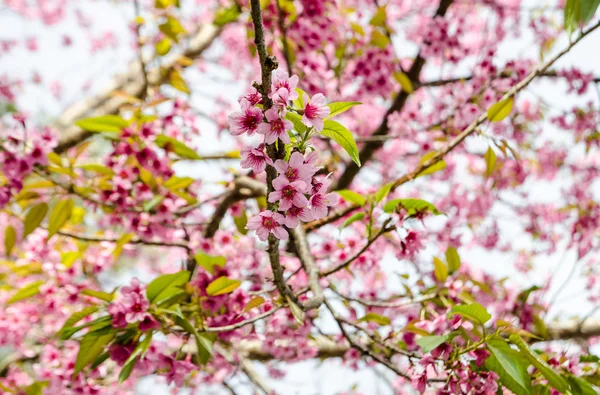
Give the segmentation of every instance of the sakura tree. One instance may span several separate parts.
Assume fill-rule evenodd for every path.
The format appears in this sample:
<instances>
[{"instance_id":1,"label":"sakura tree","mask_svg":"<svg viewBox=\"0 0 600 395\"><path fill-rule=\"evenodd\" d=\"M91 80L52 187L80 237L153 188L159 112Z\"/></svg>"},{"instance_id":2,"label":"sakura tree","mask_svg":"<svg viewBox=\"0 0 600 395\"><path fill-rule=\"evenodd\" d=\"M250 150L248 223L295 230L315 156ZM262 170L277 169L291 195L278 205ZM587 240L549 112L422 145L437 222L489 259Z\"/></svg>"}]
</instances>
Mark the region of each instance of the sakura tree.
<instances>
[{"instance_id":1,"label":"sakura tree","mask_svg":"<svg viewBox=\"0 0 600 395\"><path fill-rule=\"evenodd\" d=\"M25 34L0 37L0 234L0 394L132 394L142 378L168 384L172 393L292 393L274 388L282 377L297 375L296 362L307 361L380 374L388 394L597 394L600 387L600 359L594 347L600 337L600 321L595 315L600 297L600 111L600 67L560 65L583 40L599 40L598 0L535 1L507 0L336 1L332 0L223 1L159 0L150 1L2 0L1 20L36 27ZM578 316L554 309L565 286L579 274L591 312ZM53 63L70 64L70 49L78 44L84 65L59 78L46 78ZM570 276L558 279L545 264L556 253L575 257ZM535 86L549 82L562 91L561 109L534 93ZM478 252L512 268L513 275L504 279L473 256ZM108 7L126 16L123 27L114 19L98 30L101 10ZM98 61L118 74L109 81L92 73ZM349 381L340 385L344 394L373 393ZM34 98L52 102L62 113L41 111ZM527 51L505 50L527 40Z\"/></svg>"}]
</instances>

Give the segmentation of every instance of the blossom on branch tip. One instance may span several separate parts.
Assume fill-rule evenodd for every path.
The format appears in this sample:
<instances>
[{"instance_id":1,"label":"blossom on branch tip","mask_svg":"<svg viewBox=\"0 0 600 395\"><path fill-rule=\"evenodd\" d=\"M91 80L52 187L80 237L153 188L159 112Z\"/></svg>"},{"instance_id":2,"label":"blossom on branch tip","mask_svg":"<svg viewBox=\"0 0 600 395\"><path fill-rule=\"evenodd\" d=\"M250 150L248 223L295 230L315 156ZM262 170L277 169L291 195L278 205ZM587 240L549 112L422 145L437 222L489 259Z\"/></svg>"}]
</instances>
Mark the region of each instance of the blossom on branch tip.
<instances>
[{"instance_id":1,"label":"blossom on branch tip","mask_svg":"<svg viewBox=\"0 0 600 395\"><path fill-rule=\"evenodd\" d=\"M267 164L273 165L273 161L267 155L264 151L264 143L255 148L250 147L244 148L241 152L241 167L247 169L252 169L256 174L261 173L264 171Z\"/></svg>"},{"instance_id":2,"label":"blossom on branch tip","mask_svg":"<svg viewBox=\"0 0 600 395\"><path fill-rule=\"evenodd\" d=\"M272 144L279 138L283 143L288 144L290 143L290 138L287 131L293 129L293 124L288 120L281 118L276 108L271 108L265 112L265 116L268 122L269 123L261 123L257 129L257 133L265 135L265 143Z\"/></svg>"},{"instance_id":3,"label":"blossom on branch tip","mask_svg":"<svg viewBox=\"0 0 600 395\"><path fill-rule=\"evenodd\" d=\"M296 91L296 88L298 84L299 78L296 74L290 77L286 71L278 69L274 72L270 96L268 97L274 100L273 101L277 102L278 97L287 91L286 100L293 100L297 99L299 95Z\"/></svg>"},{"instance_id":4,"label":"blossom on branch tip","mask_svg":"<svg viewBox=\"0 0 600 395\"><path fill-rule=\"evenodd\" d=\"M228 116L228 121L230 128L230 133L235 136L246 133L250 136L254 134L259 126L262 122L263 116L262 112L259 108L255 107L247 100L243 98L240 101L242 111L234 113Z\"/></svg>"},{"instance_id":5,"label":"blossom on branch tip","mask_svg":"<svg viewBox=\"0 0 600 395\"><path fill-rule=\"evenodd\" d=\"M246 227L247 229L256 231L257 235L261 241L266 241L268 237L269 233L273 233L279 240L287 240L289 236L287 232L283 226L285 219L283 215L279 213L275 213L271 211L263 211L256 216L248 220Z\"/></svg>"},{"instance_id":6,"label":"blossom on branch tip","mask_svg":"<svg viewBox=\"0 0 600 395\"><path fill-rule=\"evenodd\" d=\"M313 127L320 132L324 129L324 123L323 119L330 114L330 108L325 104L326 100L324 95L320 93L316 93L310 100L305 94L304 97L304 102L306 103L303 116L302 121L306 126Z\"/></svg>"}]
</instances>

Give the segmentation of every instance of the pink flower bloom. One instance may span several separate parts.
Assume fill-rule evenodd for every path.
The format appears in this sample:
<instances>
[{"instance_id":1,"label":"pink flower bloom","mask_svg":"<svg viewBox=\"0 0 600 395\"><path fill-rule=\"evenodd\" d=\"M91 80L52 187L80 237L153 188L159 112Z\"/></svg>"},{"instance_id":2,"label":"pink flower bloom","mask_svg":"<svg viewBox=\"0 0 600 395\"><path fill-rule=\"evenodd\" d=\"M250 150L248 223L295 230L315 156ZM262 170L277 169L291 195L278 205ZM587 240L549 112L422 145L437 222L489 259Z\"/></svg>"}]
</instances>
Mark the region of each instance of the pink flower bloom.
<instances>
[{"instance_id":1,"label":"pink flower bloom","mask_svg":"<svg viewBox=\"0 0 600 395\"><path fill-rule=\"evenodd\" d=\"M160 327L160 323L153 318L150 314L147 314L142 321L140 321L139 325L139 329L143 332L145 332L149 330L153 330L161 328Z\"/></svg>"},{"instance_id":2,"label":"pink flower bloom","mask_svg":"<svg viewBox=\"0 0 600 395\"><path fill-rule=\"evenodd\" d=\"M304 100L306 103L304 110L304 114L302 118L302 122L307 126L313 126L318 132L322 131L324 127L324 123L323 119L330 114L330 108L324 104L326 100L324 95L320 93L316 93L309 101L308 96L304 95Z\"/></svg>"},{"instance_id":3,"label":"pink flower bloom","mask_svg":"<svg viewBox=\"0 0 600 395\"><path fill-rule=\"evenodd\" d=\"M313 220L312 216L311 211L308 207L300 207L292 206L285 214L285 220L284 224L289 228L293 228L297 227L299 223L299 219L305 222L309 222Z\"/></svg>"},{"instance_id":4,"label":"pink flower bloom","mask_svg":"<svg viewBox=\"0 0 600 395\"><path fill-rule=\"evenodd\" d=\"M245 100L249 101L252 106L253 106L261 102L262 102L262 97L260 93L254 88L252 88L250 92L240 98L239 101L241 104L241 101L245 99Z\"/></svg>"},{"instance_id":5,"label":"pink flower bloom","mask_svg":"<svg viewBox=\"0 0 600 395\"><path fill-rule=\"evenodd\" d=\"M258 126L257 133L265 135L265 142L268 144L272 144L279 138L282 142L286 144L290 143L290 138L287 131L293 129L293 124L288 120L281 118L276 108L271 108L265 112L268 123L262 123Z\"/></svg>"},{"instance_id":6,"label":"pink flower bloom","mask_svg":"<svg viewBox=\"0 0 600 395\"><path fill-rule=\"evenodd\" d=\"M149 305L148 300L142 295L138 293L129 293L124 296L122 304L126 307L125 320L129 323L134 323L139 321L143 321L147 315L146 311Z\"/></svg>"},{"instance_id":7,"label":"pink flower bloom","mask_svg":"<svg viewBox=\"0 0 600 395\"><path fill-rule=\"evenodd\" d=\"M263 116L260 109L251 105L249 101L243 98L240 102L242 110L241 112L236 112L228 116L228 121L230 128L230 133L235 136L245 133L252 136L262 121Z\"/></svg>"},{"instance_id":8,"label":"pink flower bloom","mask_svg":"<svg viewBox=\"0 0 600 395\"><path fill-rule=\"evenodd\" d=\"M305 164L304 156L301 153L296 151L290 157L289 162L282 160L277 160L274 166L278 171L280 175L284 177L291 182L299 180L303 181L307 184L309 184L311 178L315 173L317 169L309 164Z\"/></svg>"},{"instance_id":9,"label":"pink flower bloom","mask_svg":"<svg viewBox=\"0 0 600 395\"><path fill-rule=\"evenodd\" d=\"M283 215L269 211L263 211L256 216L248 220L246 227L247 229L256 231L257 235L261 241L266 241L268 237L269 233L273 233L278 239L287 240L289 236L287 232L283 226L285 219Z\"/></svg>"},{"instance_id":10,"label":"pink flower bloom","mask_svg":"<svg viewBox=\"0 0 600 395\"><path fill-rule=\"evenodd\" d=\"M285 211L289 209L294 205L301 208L307 206L309 202L308 200L304 195L307 185L305 182L300 180L292 182L280 176L273 181L273 186L276 190L270 193L269 196L268 201L272 203L279 202L279 211Z\"/></svg>"},{"instance_id":11,"label":"pink flower bloom","mask_svg":"<svg viewBox=\"0 0 600 395\"><path fill-rule=\"evenodd\" d=\"M278 69L274 73L274 77L272 83L271 92L268 96L276 102L279 95L284 94L287 92L287 100L294 100L298 98L298 94L296 91L296 89L299 79L297 75L290 77L286 71Z\"/></svg>"},{"instance_id":12,"label":"pink flower bloom","mask_svg":"<svg viewBox=\"0 0 600 395\"><path fill-rule=\"evenodd\" d=\"M273 165L273 161L265 154L264 149L264 144L260 144L257 148L246 147L241 152L242 161L241 159L241 167L247 169L251 169L257 174L262 172L265 170L266 164Z\"/></svg>"},{"instance_id":13,"label":"pink flower bloom","mask_svg":"<svg viewBox=\"0 0 600 395\"><path fill-rule=\"evenodd\" d=\"M333 205L336 200L336 195L333 193L326 193L332 181L328 178L321 183L319 188L313 194L310 199L311 214L314 219L318 219L322 218L326 216L328 212L328 207Z\"/></svg>"}]
</instances>

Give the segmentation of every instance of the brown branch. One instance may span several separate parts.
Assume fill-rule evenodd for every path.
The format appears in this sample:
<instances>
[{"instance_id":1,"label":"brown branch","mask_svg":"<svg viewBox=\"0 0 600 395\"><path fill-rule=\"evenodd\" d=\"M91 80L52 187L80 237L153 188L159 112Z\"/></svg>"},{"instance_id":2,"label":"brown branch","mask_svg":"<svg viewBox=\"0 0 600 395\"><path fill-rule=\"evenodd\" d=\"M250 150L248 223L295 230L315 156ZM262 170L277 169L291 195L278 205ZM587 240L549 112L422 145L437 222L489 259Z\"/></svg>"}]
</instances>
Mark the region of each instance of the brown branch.
<instances>
[{"instance_id":1,"label":"brown branch","mask_svg":"<svg viewBox=\"0 0 600 395\"><path fill-rule=\"evenodd\" d=\"M416 89L423 87L438 87L460 82L466 82L472 80L474 76L471 75L467 76L451 78L422 82L418 84L415 88ZM542 73L538 77L559 78L563 77L555 70L549 70ZM594 77L592 82L596 83L600 83L600 77ZM497 77L502 77L502 74Z\"/></svg>"},{"instance_id":2,"label":"brown branch","mask_svg":"<svg viewBox=\"0 0 600 395\"><path fill-rule=\"evenodd\" d=\"M408 93L401 89L391 105L388 109L379 127L371 136L380 136L385 135L389 132L388 119L392 113L402 110L408 98ZM358 173L360 168L354 162L350 162L336 183L334 183L330 189L335 190L348 188ZM383 141L370 141L365 144L359 153L360 161L363 166L372 158L374 154L384 143ZM406 74L411 81L418 82L421 71L426 61L420 53L415 59L411 67ZM443 17L454 0L441 0L438 8L434 17Z\"/></svg>"},{"instance_id":3,"label":"brown branch","mask_svg":"<svg viewBox=\"0 0 600 395\"><path fill-rule=\"evenodd\" d=\"M141 63L137 60L131 63L128 73L116 77L102 93L77 103L66 109L53 125L62 133L58 145L55 149L55 153L61 153L78 144L93 135L93 132L84 131L74 125L75 121L82 118L118 113L120 107L128 101L124 98L114 94L119 90L137 98L142 98L146 91L144 80L144 76L140 75ZM199 57L212 43L220 35L221 29L211 25L205 25L194 35L189 38L189 45L182 55L188 58L194 59ZM178 58L174 58L163 66L167 71L163 72L157 67L147 71L148 84L159 85L167 79L168 71L176 67ZM150 63L155 58L149 57L146 63Z\"/></svg>"},{"instance_id":4,"label":"brown branch","mask_svg":"<svg viewBox=\"0 0 600 395\"><path fill-rule=\"evenodd\" d=\"M323 290L319 282L320 277L318 269L315 263L306 238L306 234L302 226L299 226L291 230L291 240L294 245L296 254L300 260L308 278L308 283L313 295L309 300L302 302L302 308L306 311L320 307L324 299Z\"/></svg>"},{"instance_id":5,"label":"brown branch","mask_svg":"<svg viewBox=\"0 0 600 395\"><path fill-rule=\"evenodd\" d=\"M321 272L321 277L326 277L341 270L346 268L351 265L354 260L361 256L364 252L368 250L373 243L382 235L396 228L394 226L388 227L388 226L392 219L390 218L384 222L382 227L367 243L360 251L341 264L322 273Z\"/></svg>"},{"instance_id":6,"label":"brown branch","mask_svg":"<svg viewBox=\"0 0 600 395\"><path fill-rule=\"evenodd\" d=\"M263 111L266 111L272 107L272 101L268 96L272 83L272 71L278 68L277 58L268 55L266 47L260 0L251 0L251 17L253 22L255 35L254 42L256 45L261 67L261 84L256 84L257 90L262 94ZM279 239L269 233L267 250L274 278L274 282L281 296L293 303L298 304L298 300L289 286L285 283L284 274L284 270L280 262ZM275 212L277 209L277 205L268 201L269 194L274 191L273 181L277 176L277 171L272 165L267 165L266 171L267 193L267 210ZM284 157L285 153L285 149L284 144L277 144L277 140L274 144L270 144L266 146L267 155L271 158L273 162Z\"/></svg>"},{"instance_id":7,"label":"brown branch","mask_svg":"<svg viewBox=\"0 0 600 395\"><path fill-rule=\"evenodd\" d=\"M162 247L171 248L181 248L189 251L191 249L187 243L175 242L170 242L156 241L146 240L138 238L133 238L124 244L136 244L141 245ZM83 235L65 231L58 231L57 234L61 236L70 238L86 242L99 243L106 242L113 243L117 243L121 240L118 238L108 238L104 237L87 235Z\"/></svg>"}]
</instances>

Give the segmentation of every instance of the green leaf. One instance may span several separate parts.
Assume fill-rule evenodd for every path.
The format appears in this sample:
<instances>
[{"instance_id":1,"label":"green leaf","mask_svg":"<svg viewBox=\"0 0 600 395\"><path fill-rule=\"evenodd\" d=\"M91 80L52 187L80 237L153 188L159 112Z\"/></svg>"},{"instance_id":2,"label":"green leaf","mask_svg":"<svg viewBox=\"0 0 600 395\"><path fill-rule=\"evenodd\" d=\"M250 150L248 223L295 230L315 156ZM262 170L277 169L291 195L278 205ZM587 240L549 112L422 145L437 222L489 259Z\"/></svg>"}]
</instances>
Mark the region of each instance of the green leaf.
<instances>
[{"instance_id":1,"label":"green leaf","mask_svg":"<svg viewBox=\"0 0 600 395\"><path fill-rule=\"evenodd\" d=\"M5 256L10 256L11 252L14 247L15 246L17 237L15 229L12 225L10 225L5 228L4 239Z\"/></svg>"},{"instance_id":2,"label":"green leaf","mask_svg":"<svg viewBox=\"0 0 600 395\"><path fill-rule=\"evenodd\" d=\"M581 17L580 21L584 24L589 21L594 17L596 11L600 5L600 0L581 0Z\"/></svg>"},{"instance_id":3,"label":"green leaf","mask_svg":"<svg viewBox=\"0 0 600 395\"><path fill-rule=\"evenodd\" d=\"M67 319L58 333L62 333L68 328L72 328L76 323L80 321L84 318L98 311L98 306L89 306L73 314Z\"/></svg>"},{"instance_id":4,"label":"green leaf","mask_svg":"<svg viewBox=\"0 0 600 395\"><path fill-rule=\"evenodd\" d=\"M247 222L248 220L247 215L245 210L244 210L241 215L233 217L237 230L243 235L245 235L248 233L248 229L246 229Z\"/></svg>"},{"instance_id":5,"label":"green leaf","mask_svg":"<svg viewBox=\"0 0 600 395\"><path fill-rule=\"evenodd\" d=\"M143 208L145 212L150 212L162 203L162 202L165 198L165 196L161 195L156 195L149 201L144 204Z\"/></svg>"},{"instance_id":6,"label":"green leaf","mask_svg":"<svg viewBox=\"0 0 600 395\"><path fill-rule=\"evenodd\" d=\"M308 94L300 88L295 89L298 94L298 98L297 99L293 101L294 107L297 109L304 109L306 105L304 101L305 96L308 97Z\"/></svg>"},{"instance_id":7,"label":"green leaf","mask_svg":"<svg viewBox=\"0 0 600 395\"><path fill-rule=\"evenodd\" d=\"M308 129L306 125L302 122L302 118L299 114L290 111L286 114L285 118L290 121L291 121L294 126L294 129L300 134L305 134Z\"/></svg>"},{"instance_id":8,"label":"green leaf","mask_svg":"<svg viewBox=\"0 0 600 395\"><path fill-rule=\"evenodd\" d=\"M598 393L588 382L580 378L573 375L567 375L566 378L570 386L572 394L583 395L597 395Z\"/></svg>"},{"instance_id":9,"label":"green leaf","mask_svg":"<svg viewBox=\"0 0 600 395\"><path fill-rule=\"evenodd\" d=\"M26 285L15 293L6 303L8 305L25 299L34 296L38 294L40 286L46 282L44 281L36 281L30 283Z\"/></svg>"},{"instance_id":10,"label":"green leaf","mask_svg":"<svg viewBox=\"0 0 600 395\"><path fill-rule=\"evenodd\" d=\"M304 326L304 311L295 303L287 296L286 295L286 299L291 312L296 321L299 325Z\"/></svg>"},{"instance_id":11,"label":"green leaf","mask_svg":"<svg viewBox=\"0 0 600 395\"><path fill-rule=\"evenodd\" d=\"M405 73L401 72L395 72L393 75L396 80L401 86L403 90L404 91L409 94L413 93L414 92L414 88L411 79Z\"/></svg>"},{"instance_id":12,"label":"green leaf","mask_svg":"<svg viewBox=\"0 0 600 395\"><path fill-rule=\"evenodd\" d=\"M477 322L483 325L492 318L491 316L485 308L480 304L476 302L468 305L457 305L452 308L450 312L451 316L452 315L458 314L466 318Z\"/></svg>"},{"instance_id":13,"label":"green leaf","mask_svg":"<svg viewBox=\"0 0 600 395\"><path fill-rule=\"evenodd\" d=\"M74 327L66 328L58 333L60 340L67 340L71 338L74 334L85 328L90 328L90 331L98 331L105 328L110 328L111 324L112 316L104 316L96 319L85 324L80 325Z\"/></svg>"},{"instance_id":14,"label":"green leaf","mask_svg":"<svg viewBox=\"0 0 600 395\"><path fill-rule=\"evenodd\" d=\"M213 24L219 27L221 27L229 23L235 22L241 14L241 10L238 4L236 3L231 6L226 8L221 8L215 13L215 17L213 21Z\"/></svg>"},{"instance_id":15,"label":"green leaf","mask_svg":"<svg viewBox=\"0 0 600 395\"><path fill-rule=\"evenodd\" d=\"M375 197L376 203L380 202L387 197L395 183L396 182L391 182L383 186L376 192Z\"/></svg>"},{"instance_id":16,"label":"green leaf","mask_svg":"<svg viewBox=\"0 0 600 395\"><path fill-rule=\"evenodd\" d=\"M191 92L186 82L179 71L178 71L174 69L169 73L169 83L176 89L180 91L185 93L190 94ZM191 158L194 159L196 158Z\"/></svg>"},{"instance_id":17,"label":"green leaf","mask_svg":"<svg viewBox=\"0 0 600 395\"><path fill-rule=\"evenodd\" d=\"M94 132L119 132L123 128L128 126L130 122L117 115L103 115L105 116L87 118L76 121L75 124L84 130Z\"/></svg>"},{"instance_id":18,"label":"green leaf","mask_svg":"<svg viewBox=\"0 0 600 395\"><path fill-rule=\"evenodd\" d=\"M104 351L105 346L109 344L115 336L115 333L109 332L105 330L90 332L83 336L80 342L79 351L77 355L73 376L74 380L80 372L88 365L94 362L99 355Z\"/></svg>"},{"instance_id":19,"label":"green leaf","mask_svg":"<svg viewBox=\"0 0 600 395\"><path fill-rule=\"evenodd\" d=\"M569 383L557 373L543 360L536 353L531 350L527 344L523 341L521 337L513 333L509 338L510 342L516 345L520 349L522 353L529 361L548 381L551 386L562 393L566 393L569 389Z\"/></svg>"},{"instance_id":20,"label":"green leaf","mask_svg":"<svg viewBox=\"0 0 600 395\"><path fill-rule=\"evenodd\" d=\"M237 280L230 279L226 276L222 276L211 282L207 287L206 291L209 296L216 296L231 293L241 285L241 281Z\"/></svg>"},{"instance_id":21,"label":"green leaf","mask_svg":"<svg viewBox=\"0 0 600 395\"><path fill-rule=\"evenodd\" d=\"M215 273L215 266L223 268L226 264L226 258L222 256L214 256L208 255L203 252L198 252L195 256L196 264L204 268L207 272L214 275Z\"/></svg>"},{"instance_id":22,"label":"green leaf","mask_svg":"<svg viewBox=\"0 0 600 395\"><path fill-rule=\"evenodd\" d=\"M33 232L41 223L46 215L48 211L48 205L45 203L40 203L30 209L26 215L24 222L23 239Z\"/></svg>"},{"instance_id":23,"label":"green leaf","mask_svg":"<svg viewBox=\"0 0 600 395\"><path fill-rule=\"evenodd\" d=\"M171 38L173 41L178 42L178 36L181 34L186 32L180 22L177 18L171 16L167 16L167 21L159 25L159 30L164 33L167 37Z\"/></svg>"},{"instance_id":24,"label":"green leaf","mask_svg":"<svg viewBox=\"0 0 600 395\"><path fill-rule=\"evenodd\" d=\"M331 138L338 144L349 154L351 159L355 162L357 166L361 166L358 149L355 140L353 136L344 126L337 122L332 120L324 120L324 128L321 134L327 137Z\"/></svg>"},{"instance_id":25,"label":"green leaf","mask_svg":"<svg viewBox=\"0 0 600 395\"><path fill-rule=\"evenodd\" d=\"M255 296L247 303L243 309L241 314L243 314L263 304L265 300L264 299L263 297L259 296Z\"/></svg>"},{"instance_id":26,"label":"green leaf","mask_svg":"<svg viewBox=\"0 0 600 395\"><path fill-rule=\"evenodd\" d=\"M78 165L74 167L79 168L85 171L94 172L103 175L114 175L114 171L106 166L98 164L81 164L83 165Z\"/></svg>"},{"instance_id":27,"label":"green leaf","mask_svg":"<svg viewBox=\"0 0 600 395\"><path fill-rule=\"evenodd\" d=\"M185 177L171 176L164 184L164 186L170 190L173 191L181 189L185 189L191 185L195 181L193 178L189 177Z\"/></svg>"},{"instance_id":28,"label":"green leaf","mask_svg":"<svg viewBox=\"0 0 600 395\"><path fill-rule=\"evenodd\" d=\"M485 173L486 177L488 177L492 174L496 167L497 162L497 158L495 152L490 148L492 147L488 147L488 149L485 154L486 171Z\"/></svg>"},{"instance_id":29,"label":"green leaf","mask_svg":"<svg viewBox=\"0 0 600 395\"><path fill-rule=\"evenodd\" d=\"M416 342L422 349L423 353L427 353L431 351L447 341L447 336L433 335L435 336L423 336L417 339Z\"/></svg>"},{"instance_id":30,"label":"green leaf","mask_svg":"<svg viewBox=\"0 0 600 395\"><path fill-rule=\"evenodd\" d=\"M341 190L335 192L342 197L345 201L349 202L354 203L360 206L364 206L366 202L366 198L360 194L356 192L349 190Z\"/></svg>"},{"instance_id":31,"label":"green leaf","mask_svg":"<svg viewBox=\"0 0 600 395\"><path fill-rule=\"evenodd\" d=\"M75 205L72 199L66 199L58 202L54 207L49 217L48 228L48 239L49 239L60 230L69 219Z\"/></svg>"},{"instance_id":32,"label":"green leaf","mask_svg":"<svg viewBox=\"0 0 600 395\"><path fill-rule=\"evenodd\" d=\"M106 292L89 289L83 289L80 293L84 295L92 297L108 302L112 302L114 298L114 292L112 293L108 293Z\"/></svg>"},{"instance_id":33,"label":"green leaf","mask_svg":"<svg viewBox=\"0 0 600 395\"><path fill-rule=\"evenodd\" d=\"M345 228L351 224L358 221L362 220L366 216L365 212L358 212L349 217L340 227L340 229L344 229Z\"/></svg>"},{"instance_id":34,"label":"green leaf","mask_svg":"<svg viewBox=\"0 0 600 395\"><path fill-rule=\"evenodd\" d=\"M155 143L166 151L172 151L180 157L186 159L201 159L201 157L192 149L183 143L171 137L164 135L158 135L155 140Z\"/></svg>"},{"instance_id":35,"label":"green leaf","mask_svg":"<svg viewBox=\"0 0 600 395\"><path fill-rule=\"evenodd\" d=\"M514 98L511 97L505 100L498 102L494 104L488 109L487 114L487 119L491 122L499 122L509 116L512 110L514 102Z\"/></svg>"},{"instance_id":36,"label":"green leaf","mask_svg":"<svg viewBox=\"0 0 600 395\"><path fill-rule=\"evenodd\" d=\"M330 109L330 113L328 117L325 119L329 119L334 117L347 111L354 106L362 104L361 102L334 102L327 105Z\"/></svg>"},{"instance_id":37,"label":"green leaf","mask_svg":"<svg viewBox=\"0 0 600 395\"><path fill-rule=\"evenodd\" d=\"M455 272L460 268L461 264L460 257L455 247L449 246L445 252L446 260L447 261L450 274L454 273Z\"/></svg>"},{"instance_id":38,"label":"green leaf","mask_svg":"<svg viewBox=\"0 0 600 395\"><path fill-rule=\"evenodd\" d=\"M445 169L446 168L446 164L444 160L440 160L429 166L416 175L418 177L425 175L428 175ZM427 153L421 158L420 163L421 164L428 162L432 157L436 155L436 152L430 152L428 153Z\"/></svg>"},{"instance_id":39,"label":"green leaf","mask_svg":"<svg viewBox=\"0 0 600 395\"><path fill-rule=\"evenodd\" d=\"M382 6L378 7L376 12L369 22L370 25L374 26L385 27L386 25L386 21L387 15L386 10L386 6Z\"/></svg>"},{"instance_id":40,"label":"green leaf","mask_svg":"<svg viewBox=\"0 0 600 395\"><path fill-rule=\"evenodd\" d=\"M504 340L498 339L492 339L487 342L487 347L491 354L489 358L486 360L485 364L488 369L497 373L503 385L516 395L533 395L533 389L531 383L531 379L527 371L527 366L517 352L511 348Z\"/></svg>"},{"instance_id":41,"label":"green leaf","mask_svg":"<svg viewBox=\"0 0 600 395\"><path fill-rule=\"evenodd\" d=\"M156 52L159 56L163 56L167 54L170 51L171 47L171 40L168 38L164 38L157 43L156 42L155 48Z\"/></svg>"},{"instance_id":42,"label":"green leaf","mask_svg":"<svg viewBox=\"0 0 600 395\"><path fill-rule=\"evenodd\" d=\"M180 326L189 333L193 335L195 340L199 359L201 364L206 364L210 359L213 354L212 350L212 346L213 342L208 338L200 335L189 321L179 314L175 319L176 324Z\"/></svg>"},{"instance_id":43,"label":"green leaf","mask_svg":"<svg viewBox=\"0 0 600 395\"><path fill-rule=\"evenodd\" d=\"M412 216L418 213L425 212L430 212L437 216L443 214L432 204L426 201L419 199L408 198L406 199L394 199L387 202L384 207L384 212L388 213L392 213L398 208L404 208L407 212L407 216Z\"/></svg>"},{"instance_id":44,"label":"green leaf","mask_svg":"<svg viewBox=\"0 0 600 395\"><path fill-rule=\"evenodd\" d=\"M186 271L181 271L176 273L163 275L158 277L149 284L146 290L147 297L150 303L158 303L164 299L180 291L180 288L190 280L190 272Z\"/></svg>"},{"instance_id":45,"label":"green leaf","mask_svg":"<svg viewBox=\"0 0 600 395\"><path fill-rule=\"evenodd\" d=\"M149 347L152 341L152 332L149 332L145 337L143 341L139 342L136 347L132 353L123 365L119 374L119 385L128 379L139 358L145 354Z\"/></svg>"},{"instance_id":46,"label":"green leaf","mask_svg":"<svg viewBox=\"0 0 600 395\"><path fill-rule=\"evenodd\" d=\"M433 258L434 270L434 274L437 280L442 283L447 279L448 275L448 268L439 258L435 257Z\"/></svg>"},{"instance_id":47,"label":"green leaf","mask_svg":"<svg viewBox=\"0 0 600 395\"><path fill-rule=\"evenodd\" d=\"M25 395L43 395L43 389L48 386L48 381L38 381L30 385L25 388Z\"/></svg>"},{"instance_id":48,"label":"green leaf","mask_svg":"<svg viewBox=\"0 0 600 395\"><path fill-rule=\"evenodd\" d=\"M387 317L376 313L367 313L367 314L358 320L357 323L364 322L373 322L377 324L382 326L389 325L391 324L391 320Z\"/></svg>"},{"instance_id":49,"label":"green leaf","mask_svg":"<svg viewBox=\"0 0 600 395\"><path fill-rule=\"evenodd\" d=\"M382 49L386 49L391 42L389 37L378 30L374 29L372 32L370 44L374 46L378 47Z\"/></svg>"}]
</instances>

